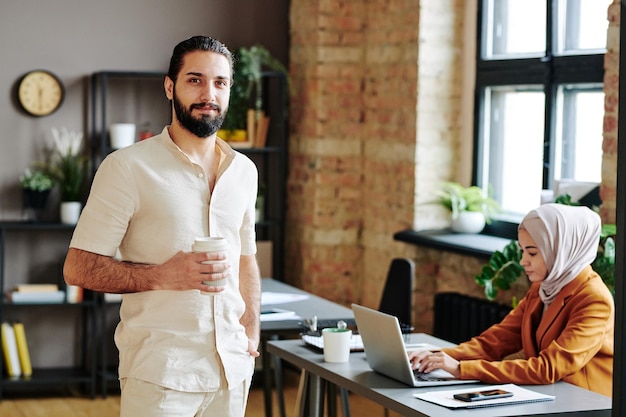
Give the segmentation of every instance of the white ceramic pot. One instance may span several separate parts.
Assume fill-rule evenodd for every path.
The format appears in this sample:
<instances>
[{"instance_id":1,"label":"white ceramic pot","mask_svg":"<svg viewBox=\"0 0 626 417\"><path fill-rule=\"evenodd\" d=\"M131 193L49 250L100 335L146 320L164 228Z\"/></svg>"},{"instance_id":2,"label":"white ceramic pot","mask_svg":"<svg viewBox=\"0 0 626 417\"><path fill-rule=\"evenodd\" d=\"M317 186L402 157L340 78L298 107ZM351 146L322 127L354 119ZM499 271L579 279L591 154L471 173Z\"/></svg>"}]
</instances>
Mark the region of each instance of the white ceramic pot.
<instances>
[{"instance_id":1,"label":"white ceramic pot","mask_svg":"<svg viewBox=\"0 0 626 417\"><path fill-rule=\"evenodd\" d=\"M452 219L451 228L454 232L461 233L480 233L484 228L486 223L485 218L483 214L479 212L471 212L465 211L460 213L455 219Z\"/></svg>"},{"instance_id":2,"label":"white ceramic pot","mask_svg":"<svg viewBox=\"0 0 626 417\"><path fill-rule=\"evenodd\" d=\"M76 224L79 218L81 212L82 204L81 202L61 202L60 209L60 217L61 223L66 224Z\"/></svg>"},{"instance_id":3,"label":"white ceramic pot","mask_svg":"<svg viewBox=\"0 0 626 417\"><path fill-rule=\"evenodd\" d=\"M136 135L136 125L131 123L117 123L111 125L110 130L110 136L111 144L112 148L116 149L120 149L131 145L135 143Z\"/></svg>"}]
</instances>

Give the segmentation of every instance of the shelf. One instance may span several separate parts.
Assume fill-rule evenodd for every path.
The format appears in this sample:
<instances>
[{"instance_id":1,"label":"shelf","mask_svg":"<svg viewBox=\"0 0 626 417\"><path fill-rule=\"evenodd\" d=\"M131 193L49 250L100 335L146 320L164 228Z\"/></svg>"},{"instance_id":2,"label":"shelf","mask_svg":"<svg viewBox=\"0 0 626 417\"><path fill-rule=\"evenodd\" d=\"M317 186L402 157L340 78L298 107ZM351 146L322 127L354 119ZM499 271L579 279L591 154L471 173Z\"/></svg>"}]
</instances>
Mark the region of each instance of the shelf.
<instances>
[{"instance_id":1,"label":"shelf","mask_svg":"<svg viewBox=\"0 0 626 417\"><path fill-rule=\"evenodd\" d=\"M0 221L0 229L11 230L66 230L70 231L74 229L76 225L65 224L54 222L18 221Z\"/></svg>"},{"instance_id":2,"label":"shelf","mask_svg":"<svg viewBox=\"0 0 626 417\"><path fill-rule=\"evenodd\" d=\"M394 233L394 240L453 252L457 253L485 258L489 258L494 252L502 250L511 240L482 234L467 234L455 233L448 230L439 230L417 231L408 229Z\"/></svg>"},{"instance_id":3,"label":"shelf","mask_svg":"<svg viewBox=\"0 0 626 417\"><path fill-rule=\"evenodd\" d=\"M4 376L2 379L2 384L8 387L22 385L30 385L35 384L40 385L64 383L93 383L95 377L87 370L76 367L78 368L45 368L33 369L33 373L31 377L26 377L12 378Z\"/></svg>"},{"instance_id":4,"label":"shelf","mask_svg":"<svg viewBox=\"0 0 626 417\"><path fill-rule=\"evenodd\" d=\"M34 302L14 303L5 298L3 302L4 307L18 308L22 307L26 307L30 308L35 307L45 307L50 306L61 307L84 308L94 308L96 305L95 301L89 300L83 301L79 303L75 303L63 302L59 303L51 302Z\"/></svg>"},{"instance_id":5,"label":"shelf","mask_svg":"<svg viewBox=\"0 0 626 417\"><path fill-rule=\"evenodd\" d=\"M58 346L60 353L67 349L66 345L71 346L71 367L34 367L32 376L28 377L13 378L5 376L0 377L0 399L5 396L5 390L23 393L31 393L31 388L43 389L47 392L78 383L84 384L91 397L95 397L96 387L96 355L89 355L89 349L95 346L96 340L95 336L98 332L96 319L98 306L91 292L84 292L85 299L79 303L57 302L25 302L13 303L5 296L0 296L0 322L7 320L27 320L33 316L38 325L46 319L45 327L57 323L68 325L63 320L70 316L78 320L80 330L70 326L69 332L80 336L78 346L74 346L74 342L68 343L67 339L59 340L54 335L54 329L50 330L39 328L40 332L45 330L46 344L38 343L29 343L31 358L43 356L39 354L33 354L33 349L55 349L51 346ZM9 286L19 283L29 282L28 277L17 281L8 281L14 284L7 284L5 273L7 261L16 261L5 255L5 250L9 245L7 241L9 235L12 237L28 233L72 232L75 226L54 222L0 221L0 294L5 294ZM36 257L29 261L31 268L39 268ZM4 357L0 362L0 375L4 375L5 369ZM57 314L63 310L73 309L70 314ZM32 340L41 340L41 333L36 333ZM26 328L27 339L33 336ZM48 269L44 275L48 275Z\"/></svg>"},{"instance_id":6,"label":"shelf","mask_svg":"<svg viewBox=\"0 0 626 417\"><path fill-rule=\"evenodd\" d=\"M279 147L271 146L266 146L264 147L239 148L235 147L232 148L239 152L244 154L265 153L276 153L283 152L283 149Z\"/></svg>"}]
</instances>

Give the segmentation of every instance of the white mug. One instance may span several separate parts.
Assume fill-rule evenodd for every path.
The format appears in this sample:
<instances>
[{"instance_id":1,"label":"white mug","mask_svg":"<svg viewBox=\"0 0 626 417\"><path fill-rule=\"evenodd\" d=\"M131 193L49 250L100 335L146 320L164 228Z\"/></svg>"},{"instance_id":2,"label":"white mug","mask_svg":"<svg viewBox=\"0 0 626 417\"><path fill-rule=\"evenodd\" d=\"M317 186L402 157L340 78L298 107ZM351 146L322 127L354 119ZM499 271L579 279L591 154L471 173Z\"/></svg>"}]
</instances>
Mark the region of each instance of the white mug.
<instances>
[{"instance_id":1,"label":"white mug","mask_svg":"<svg viewBox=\"0 0 626 417\"><path fill-rule=\"evenodd\" d=\"M351 343L352 332L350 329L334 328L324 328L322 331L324 351L324 360L327 362L333 362L337 363L346 362L349 360L350 347Z\"/></svg>"}]
</instances>

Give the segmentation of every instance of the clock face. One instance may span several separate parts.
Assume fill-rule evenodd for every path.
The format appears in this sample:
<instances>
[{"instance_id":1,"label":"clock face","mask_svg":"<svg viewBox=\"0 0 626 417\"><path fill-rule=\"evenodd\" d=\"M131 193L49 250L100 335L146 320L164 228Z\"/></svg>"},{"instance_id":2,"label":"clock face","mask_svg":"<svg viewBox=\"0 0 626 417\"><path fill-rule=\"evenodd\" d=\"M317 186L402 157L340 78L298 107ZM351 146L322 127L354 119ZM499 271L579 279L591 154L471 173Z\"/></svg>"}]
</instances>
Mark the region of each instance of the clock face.
<instances>
[{"instance_id":1,"label":"clock face","mask_svg":"<svg viewBox=\"0 0 626 417\"><path fill-rule=\"evenodd\" d=\"M48 71L42 70L36 70L28 73L20 80L18 88L18 100L23 109L30 114L36 116L45 116L51 114L60 107L64 97L64 88L58 77Z\"/></svg>"}]
</instances>

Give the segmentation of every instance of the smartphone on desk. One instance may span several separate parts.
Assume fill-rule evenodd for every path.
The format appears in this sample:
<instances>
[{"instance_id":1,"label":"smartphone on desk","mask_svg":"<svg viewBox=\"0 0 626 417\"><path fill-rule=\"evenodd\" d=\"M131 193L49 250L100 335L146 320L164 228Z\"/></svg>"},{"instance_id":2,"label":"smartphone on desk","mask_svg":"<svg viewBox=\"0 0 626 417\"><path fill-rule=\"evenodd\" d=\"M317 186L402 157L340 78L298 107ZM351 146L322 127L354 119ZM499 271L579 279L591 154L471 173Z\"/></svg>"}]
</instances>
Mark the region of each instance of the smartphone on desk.
<instances>
[{"instance_id":1,"label":"smartphone on desk","mask_svg":"<svg viewBox=\"0 0 626 417\"><path fill-rule=\"evenodd\" d=\"M513 396L513 393L498 389L490 390L471 392L454 394L453 396L455 399L467 402L486 400L501 398L505 398Z\"/></svg>"}]
</instances>

